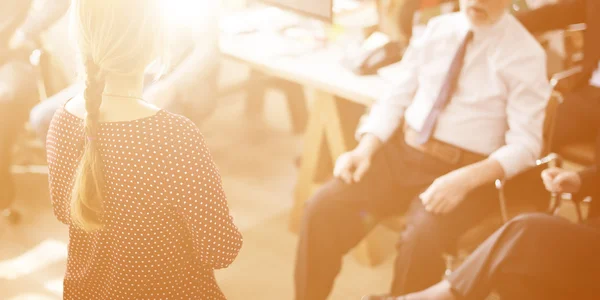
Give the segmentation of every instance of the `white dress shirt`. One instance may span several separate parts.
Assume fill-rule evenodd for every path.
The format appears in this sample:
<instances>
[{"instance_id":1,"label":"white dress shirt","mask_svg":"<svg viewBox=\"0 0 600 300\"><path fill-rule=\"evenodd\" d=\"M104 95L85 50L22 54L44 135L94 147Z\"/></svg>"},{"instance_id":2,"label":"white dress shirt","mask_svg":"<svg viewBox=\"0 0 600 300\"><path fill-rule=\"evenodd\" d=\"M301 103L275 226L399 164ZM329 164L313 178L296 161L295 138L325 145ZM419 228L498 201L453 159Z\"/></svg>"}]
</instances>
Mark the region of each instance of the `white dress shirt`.
<instances>
[{"instance_id":1,"label":"white dress shirt","mask_svg":"<svg viewBox=\"0 0 600 300\"><path fill-rule=\"evenodd\" d=\"M370 115L359 129L358 134L371 133L386 142L398 128L403 116L410 127L419 131L437 97L455 54L469 29L474 31L474 38L467 48L462 73L453 96L439 118L433 135L435 139L496 159L502 166L508 178L533 165L540 154L542 146L542 131L546 105L551 93L551 87L546 76L546 56L542 47L514 17L508 13L492 26L474 28L462 12L439 16L431 20L422 36L412 41L403 58L395 86L371 108Z\"/></svg>"},{"instance_id":2,"label":"white dress shirt","mask_svg":"<svg viewBox=\"0 0 600 300\"><path fill-rule=\"evenodd\" d=\"M593 86L598 87L600 88L600 60L598 66L598 67L594 72L590 80L589 84Z\"/></svg>"}]
</instances>

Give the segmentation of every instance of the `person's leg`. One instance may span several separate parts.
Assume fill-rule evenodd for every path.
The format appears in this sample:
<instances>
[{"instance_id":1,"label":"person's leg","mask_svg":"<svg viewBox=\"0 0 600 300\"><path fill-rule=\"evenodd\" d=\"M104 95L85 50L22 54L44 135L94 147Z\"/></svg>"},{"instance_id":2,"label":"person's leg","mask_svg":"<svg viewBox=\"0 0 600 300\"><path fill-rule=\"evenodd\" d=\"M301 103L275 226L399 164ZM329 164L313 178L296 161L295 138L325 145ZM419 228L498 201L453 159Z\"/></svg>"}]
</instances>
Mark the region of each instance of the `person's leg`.
<instances>
[{"instance_id":1,"label":"person's leg","mask_svg":"<svg viewBox=\"0 0 600 300\"><path fill-rule=\"evenodd\" d=\"M409 201L423 187L416 185L406 187L398 183L398 172L410 172L404 168L402 149L393 143L389 143L375 156L371 168L359 183L348 185L338 180L332 180L318 191L308 203L302 219L295 271L295 300L322 300L328 298L335 279L341 267L342 257L360 241L370 230L379 218L395 214L399 214L407 208Z\"/></svg>"},{"instance_id":2,"label":"person's leg","mask_svg":"<svg viewBox=\"0 0 600 300\"><path fill-rule=\"evenodd\" d=\"M574 224L560 218L542 214L522 215L512 220L486 240L448 279L453 289L460 299L482 299L494 289L508 297L505 299L596 299L600 292L600 288L596 282L600 274L600 229L585 225Z\"/></svg>"},{"instance_id":3,"label":"person's leg","mask_svg":"<svg viewBox=\"0 0 600 300\"><path fill-rule=\"evenodd\" d=\"M18 137L23 131L23 127L27 119L30 109L39 100L35 78L35 73L32 67L27 64L19 62L11 62L0 67L0 90L5 90L0 97L0 211L10 207L14 199L15 195L11 171L13 148Z\"/></svg>"},{"instance_id":4,"label":"person's leg","mask_svg":"<svg viewBox=\"0 0 600 300\"><path fill-rule=\"evenodd\" d=\"M556 115L554 136L551 149L556 150L565 145L582 142L590 142L594 141L600 120L597 116L600 116L600 88L589 86L585 86L577 90L564 95L565 100L559 107Z\"/></svg>"},{"instance_id":5,"label":"person's leg","mask_svg":"<svg viewBox=\"0 0 600 300\"><path fill-rule=\"evenodd\" d=\"M407 215L409 220L406 228L403 232L398 247L398 253L395 265L394 278L391 289L391 295L397 296L422 290L438 282L444 274L445 264L443 257L443 253L454 253L457 239L468 230L480 223L483 219L495 213L499 213L498 194L494 187L490 184L473 191L452 212L442 215L433 214L426 211L419 198L415 198Z\"/></svg>"}]
</instances>

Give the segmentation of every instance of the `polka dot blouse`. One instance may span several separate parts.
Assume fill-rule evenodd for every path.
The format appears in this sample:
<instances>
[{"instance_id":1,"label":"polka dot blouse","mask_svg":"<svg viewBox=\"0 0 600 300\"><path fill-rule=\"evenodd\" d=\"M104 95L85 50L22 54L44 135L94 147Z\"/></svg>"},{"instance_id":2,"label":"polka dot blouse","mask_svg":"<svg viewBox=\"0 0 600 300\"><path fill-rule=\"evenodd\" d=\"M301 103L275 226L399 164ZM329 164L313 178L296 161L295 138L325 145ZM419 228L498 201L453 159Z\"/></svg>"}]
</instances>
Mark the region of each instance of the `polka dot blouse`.
<instances>
[{"instance_id":1,"label":"polka dot blouse","mask_svg":"<svg viewBox=\"0 0 600 300\"><path fill-rule=\"evenodd\" d=\"M242 237L230 216L219 173L197 127L186 118L160 110L156 115L134 121L101 123L98 138L105 176L103 230L89 234L71 225L67 267L64 283L64 299L82 300L154 299L225 299L216 282L213 270L227 267L235 259L242 244ZM75 171L84 145L83 120L60 108L53 118L48 135L47 146L50 192L55 215L61 222L70 225L69 209Z\"/></svg>"}]
</instances>

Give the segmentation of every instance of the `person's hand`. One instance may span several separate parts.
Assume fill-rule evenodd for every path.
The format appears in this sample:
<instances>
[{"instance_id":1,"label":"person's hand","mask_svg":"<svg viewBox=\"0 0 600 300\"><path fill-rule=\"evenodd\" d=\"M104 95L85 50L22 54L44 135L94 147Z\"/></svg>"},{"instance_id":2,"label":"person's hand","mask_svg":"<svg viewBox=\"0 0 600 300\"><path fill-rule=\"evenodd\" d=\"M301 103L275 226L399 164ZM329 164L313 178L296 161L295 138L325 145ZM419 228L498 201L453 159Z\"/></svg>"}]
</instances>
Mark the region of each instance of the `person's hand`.
<instances>
[{"instance_id":1,"label":"person's hand","mask_svg":"<svg viewBox=\"0 0 600 300\"><path fill-rule=\"evenodd\" d=\"M150 103L155 105L160 108L166 108L176 100L177 93L175 89L164 82L158 81L146 89L144 93L143 98Z\"/></svg>"},{"instance_id":2,"label":"person's hand","mask_svg":"<svg viewBox=\"0 0 600 300\"><path fill-rule=\"evenodd\" d=\"M556 193L575 193L579 191L581 187L581 178L577 172L571 171L566 170L558 168L548 168L543 171L541 175L544 184L546 188L549 192Z\"/></svg>"},{"instance_id":3,"label":"person's hand","mask_svg":"<svg viewBox=\"0 0 600 300\"><path fill-rule=\"evenodd\" d=\"M427 211L436 214L444 214L450 212L458 206L469 192L473 189L471 178L474 176L464 169L458 169L436 179L429 187L426 191L420 194L419 198Z\"/></svg>"},{"instance_id":4,"label":"person's hand","mask_svg":"<svg viewBox=\"0 0 600 300\"><path fill-rule=\"evenodd\" d=\"M366 151L362 151L361 149L355 149L355 150L342 154L337 160L335 165L334 172L335 177L340 179L348 184L356 183L360 181L371 166L372 155Z\"/></svg>"},{"instance_id":5,"label":"person's hand","mask_svg":"<svg viewBox=\"0 0 600 300\"><path fill-rule=\"evenodd\" d=\"M342 180L347 184L350 184L359 182L370 168L373 155L380 149L383 143L379 138L372 134L367 133L363 135L358 146L352 151L342 154L337 160L334 169L334 176Z\"/></svg>"}]
</instances>

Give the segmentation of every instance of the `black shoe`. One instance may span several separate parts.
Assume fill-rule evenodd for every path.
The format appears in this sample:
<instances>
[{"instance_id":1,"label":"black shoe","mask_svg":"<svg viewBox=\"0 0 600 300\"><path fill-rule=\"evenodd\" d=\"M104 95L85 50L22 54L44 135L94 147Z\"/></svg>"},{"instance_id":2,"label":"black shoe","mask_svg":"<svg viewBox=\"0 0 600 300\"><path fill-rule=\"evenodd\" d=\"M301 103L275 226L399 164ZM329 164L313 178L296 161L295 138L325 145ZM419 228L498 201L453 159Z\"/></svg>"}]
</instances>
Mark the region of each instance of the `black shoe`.
<instances>
[{"instance_id":1,"label":"black shoe","mask_svg":"<svg viewBox=\"0 0 600 300\"><path fill-rule=\"evenodd\" d=\"M2 216L8 223L12 225L16 225L20 223L22 218L21 214L15 210L8 208L10 209L6 209L1 212Z\"/></svg>"}]
</instances>

